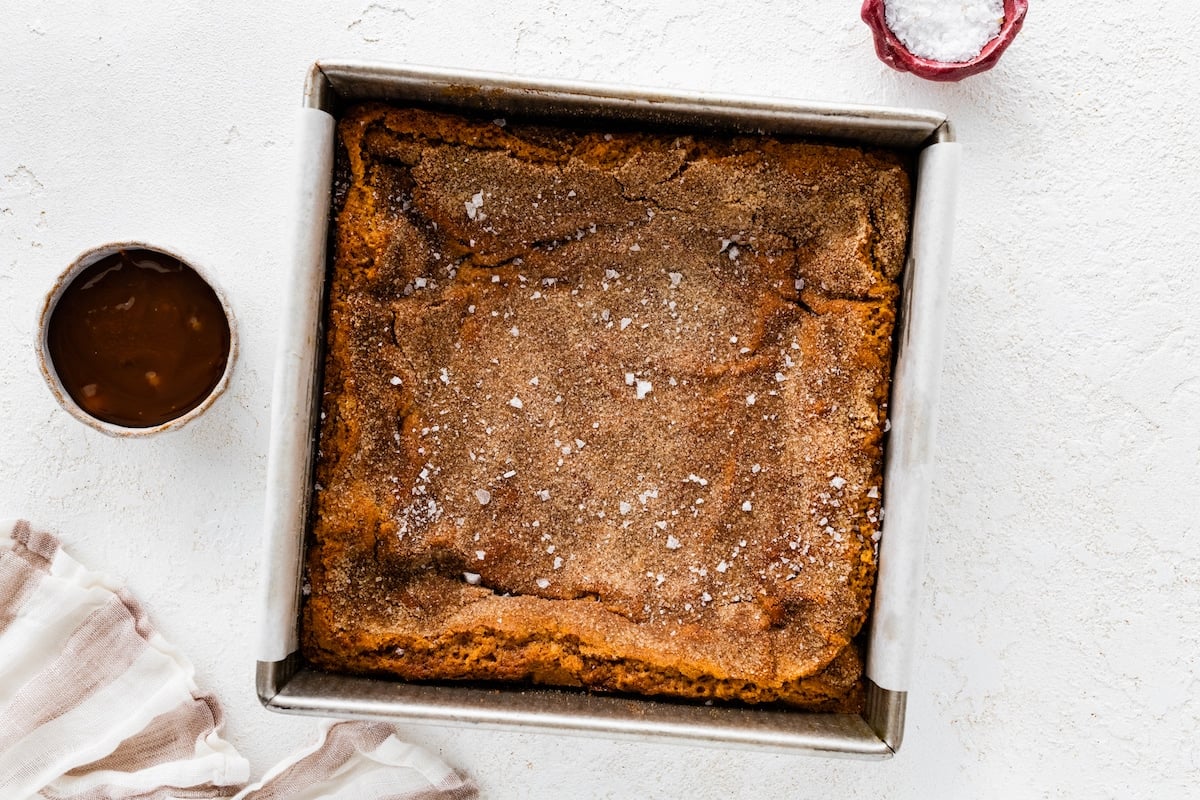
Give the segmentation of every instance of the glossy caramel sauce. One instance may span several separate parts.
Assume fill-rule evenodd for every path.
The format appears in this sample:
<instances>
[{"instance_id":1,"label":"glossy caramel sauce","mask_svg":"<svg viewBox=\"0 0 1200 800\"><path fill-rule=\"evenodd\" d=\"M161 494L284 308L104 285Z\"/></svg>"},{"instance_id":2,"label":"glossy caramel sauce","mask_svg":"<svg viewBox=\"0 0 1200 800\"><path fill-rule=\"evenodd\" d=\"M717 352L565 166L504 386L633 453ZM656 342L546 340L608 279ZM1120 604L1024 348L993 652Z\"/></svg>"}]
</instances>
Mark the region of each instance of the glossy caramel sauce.
<instances>
[{"instance_id":1,"label":"glossy caramel sauce","mask_svg":"<svg viewBox=\"0 0 1200 800\"><path fill-rule=\"evenodd\" d=\"M47 334L48 352L66 393L87 413L103 421L127 427L151 427L179 417L201 404L219 382L229 359L231 337L226 313L214 291L195 271L174 257L146 249L129 249L105 257L76 276L62 294L50 317Z\"/></svg>"}]
</instances>

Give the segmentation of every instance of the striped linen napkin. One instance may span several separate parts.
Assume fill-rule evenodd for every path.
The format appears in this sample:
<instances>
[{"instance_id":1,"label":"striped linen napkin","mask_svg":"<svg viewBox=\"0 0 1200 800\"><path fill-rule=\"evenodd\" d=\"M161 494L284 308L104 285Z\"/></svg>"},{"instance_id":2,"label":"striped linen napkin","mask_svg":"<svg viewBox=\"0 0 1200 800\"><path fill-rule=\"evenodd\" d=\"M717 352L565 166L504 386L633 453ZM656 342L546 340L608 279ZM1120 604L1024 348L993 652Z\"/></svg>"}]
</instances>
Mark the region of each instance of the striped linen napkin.
<instances>
[{"instance_id":1,"label":"striped linen napkin","mask_svg":"<svg viewBox=\"0 0 1200 800\"><path fill-rule=\"evenodd\" d=\"M102 574L89 571L64 553L56 538L20 522L0 522L0 798L66 800L156 800L214 798L242 800L464 800L477 797L477 788L430 753L396 738L393 726L377 722L325 722L317 743L285 760L254 785L246 786L250 766L221 735L222 715L215 697L198 691L190 662L155 631L142 607L128 592Z\"/></svg>"}]
</instances>

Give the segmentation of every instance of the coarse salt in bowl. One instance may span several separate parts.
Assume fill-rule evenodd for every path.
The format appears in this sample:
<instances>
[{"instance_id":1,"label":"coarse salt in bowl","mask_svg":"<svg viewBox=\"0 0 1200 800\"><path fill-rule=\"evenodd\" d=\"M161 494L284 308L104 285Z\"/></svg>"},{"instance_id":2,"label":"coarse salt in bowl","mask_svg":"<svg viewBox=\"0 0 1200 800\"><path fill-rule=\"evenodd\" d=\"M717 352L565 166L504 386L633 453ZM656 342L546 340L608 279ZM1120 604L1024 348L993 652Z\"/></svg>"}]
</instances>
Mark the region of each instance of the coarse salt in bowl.
<instances>
[{"instance_id":1,"label":"coarse salt in bowl","mask_svg":"<svg viewBox=\"0 0 1200 800\"><path fill-rule=\"evenodd\" d=\"M1027 0L864 0L861 16L874 33L876 52L883 62L896 70L910 72L925 79L937 81L955 81L987 70L994 66L1023 25L1027 9Z\"/></svg>"}]
</instances>

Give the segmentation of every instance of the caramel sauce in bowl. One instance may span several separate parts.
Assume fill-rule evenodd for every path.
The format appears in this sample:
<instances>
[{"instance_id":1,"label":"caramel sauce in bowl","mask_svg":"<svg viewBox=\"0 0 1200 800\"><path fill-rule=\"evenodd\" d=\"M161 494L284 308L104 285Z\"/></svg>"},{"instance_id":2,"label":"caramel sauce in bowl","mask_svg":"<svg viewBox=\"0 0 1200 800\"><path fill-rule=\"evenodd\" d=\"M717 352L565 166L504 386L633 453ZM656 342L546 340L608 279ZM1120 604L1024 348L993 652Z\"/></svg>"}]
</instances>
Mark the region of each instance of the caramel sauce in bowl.
<instances>
[{"instance_id":1,"label":"caramel sauce in bowl","mask_svg":"<svg viewBox=\"0 0 1200 800\"><path fill-rule=\"evenodd\" d=\"M42 373L56 399L73 417L106 434L121 437L145 436L181 427L204 412L227 387L238 349L233 319L223 294L192 262L169 250L137 242L119 242L84 252L60 277L46 299L41 315L37 348Z\"/></svg>"}]
</instances>

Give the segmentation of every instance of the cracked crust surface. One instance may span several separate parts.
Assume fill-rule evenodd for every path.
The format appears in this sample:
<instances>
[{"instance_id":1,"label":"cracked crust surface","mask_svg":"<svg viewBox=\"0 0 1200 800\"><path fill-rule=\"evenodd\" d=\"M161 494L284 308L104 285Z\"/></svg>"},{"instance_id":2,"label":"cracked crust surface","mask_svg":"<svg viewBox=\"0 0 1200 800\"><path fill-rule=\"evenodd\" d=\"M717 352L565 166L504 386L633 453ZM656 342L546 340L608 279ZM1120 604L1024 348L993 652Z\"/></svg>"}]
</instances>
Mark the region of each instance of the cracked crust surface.
<instances>
[{"instance_id":1,"label":"cracked crust surface","mask_svg":"<svg viewBox=\"0 0 1200 800\"><path fill-rule=\"evenodd\" d=\"M313 532L307 563L311 592L303 614L304 653L323 668L418 678L524 681L646 694L852 709L860 700L861 663L853 640L866 617L874 576L892 327L909 217L909 182L897 159L885 153L755 137L713 137L591 132L469 120L446 114L371 105L351 110L339 124L345 191L338 197Z\"/></svg>"}]
</instances>

